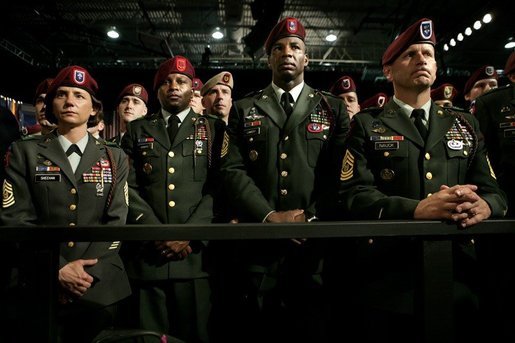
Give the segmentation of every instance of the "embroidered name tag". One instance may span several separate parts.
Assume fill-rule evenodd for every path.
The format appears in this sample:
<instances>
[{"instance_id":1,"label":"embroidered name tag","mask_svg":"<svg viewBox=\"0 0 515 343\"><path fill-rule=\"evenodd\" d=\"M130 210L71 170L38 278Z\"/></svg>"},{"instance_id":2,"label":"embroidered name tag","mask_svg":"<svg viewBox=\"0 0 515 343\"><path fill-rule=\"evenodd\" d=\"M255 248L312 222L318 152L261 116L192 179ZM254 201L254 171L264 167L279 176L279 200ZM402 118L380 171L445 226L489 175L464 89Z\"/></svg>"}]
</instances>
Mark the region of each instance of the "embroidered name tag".
<instances>
[{"instance_id":1,"label":"embroidered name tag","mask_svg":"<svg viewBox=\"0 0 515 343\"><path fill-rule=\"evenodd\" d=\"M389 142L375 142L375 150L398 150L399 148L399 142L397 141L391 141Z\"/></svg>"},{"instance_id":2,"label":"embroidered name tag","mask_svg":"<svg viewBox=\"0 0 515 343\"><path fill-rule=\"evenodd\" d=\"M59 174L36 174L35 177L35 182L39 182L54 181L60 182L61 180L61 175Z\"/></svg>"}]
</instances>

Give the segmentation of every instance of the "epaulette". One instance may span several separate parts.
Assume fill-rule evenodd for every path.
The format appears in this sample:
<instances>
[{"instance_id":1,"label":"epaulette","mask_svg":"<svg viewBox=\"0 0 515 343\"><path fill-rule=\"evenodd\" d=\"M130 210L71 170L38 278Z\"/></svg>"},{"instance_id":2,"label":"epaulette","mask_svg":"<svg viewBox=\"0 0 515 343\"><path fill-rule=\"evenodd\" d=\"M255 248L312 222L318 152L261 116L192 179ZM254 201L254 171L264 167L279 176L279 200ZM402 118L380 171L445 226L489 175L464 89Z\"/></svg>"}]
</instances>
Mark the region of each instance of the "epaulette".
<instances>
[{"instance_id":1,"label":"epaulette","mask_svg":"<svg viewBox=\"0 0 515 343\"><path fill-rule=\"evenodd\" d=\"M374 116L376 116L385 110L381 107L367 107L369 108L362 109L360 112L356 113L356 115L364 113L368 113Z\"/></svg>"},{"instance_id":2,"label":"epaulette","mask_svg":"<svg viewBox=\"0 0 515 343\"><path fill-rule=\"evenodd\" d=\"M30 134L32 135L22 136L21 139L23 141L38 140L42 138L42 135Z\"/></svg>"},{"instance_id":3,"label":"epaulette","mask_svg":"<svg viewBox=\"0 0 515 343\"><path fill-rule=\"evenodd\" d=\"M119 147L117 143L115 142L105 140L102 142L105 146L112 147Z\"/></svg>"},{"instance_id":4,"label":"epaulette","mask_svg":"<svg viewBox=\"0 0 515 343\"><path fill-rule=\"evenodd\" d=\"M211 119L215 120L219 119L219 117L215 115L211 114L203 114L198 116L203 116L209 119Z\"/></svg>"},{"instance_id":5,"label":"epaulette","mask_svg":"<svg viewBox=\"0 0 515 343\"><path fill-rule=\"evenodd\" d=\"M495 94L496 92L503 91L513 86L510 82L509 84L499 87L492 89L489 91L481 95L480 97L486 97L492 94Z\"/></svg>"},{"instance_id":6,"label":"epaulette","mask_svg":"<svg viewBox=\"0 0 515 343\"><path fill-rule=\"evenodd\" d=\"M339 98L332 93L324 90L314 89L315 93L321 93L322 95L327 96L334 98Z\"/></svg>"},{"instance_id":7,"label":"epaulette","mask_svg":"<svg viewBox=\"0 0 515 343\"><path fill-rule=\"evenodd\" d=\"M244 95L244 97L242 98L252 97L262 93L264 90L262 89L260 90L254 91L247 93L249 94Z\"/></svg>"}]
</instances>

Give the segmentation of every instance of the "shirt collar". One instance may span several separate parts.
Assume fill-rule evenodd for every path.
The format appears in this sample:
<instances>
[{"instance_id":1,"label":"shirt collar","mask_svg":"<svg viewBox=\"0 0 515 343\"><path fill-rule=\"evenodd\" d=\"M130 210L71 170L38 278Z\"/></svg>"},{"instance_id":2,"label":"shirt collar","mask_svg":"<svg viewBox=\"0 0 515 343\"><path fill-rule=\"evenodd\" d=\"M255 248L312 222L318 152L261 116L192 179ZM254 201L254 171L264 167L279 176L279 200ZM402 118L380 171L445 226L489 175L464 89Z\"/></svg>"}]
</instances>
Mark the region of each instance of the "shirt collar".
<instances>
[{"instance_id":1,"label":"shirt collar","mask_svg":"<svg viewBox=\"0 0 515 343\"><path fill-rule=\"evenodd\" d=\"M68 149L73 143L68 140L67 138L60 134L58 134L58 140L64 151L66 152ZM76 144L81 152L83 154L85 150L89 139L89 134L86 134L84 137L79 140Z\"/></svg>"},{"instance_id":2,"label":"shirt collar","mask_svg":"<svg viewBox=\"0 0 515 343\"><path fill-rule=\"evenodd\" d=\"M179 126L183 123L190 110L190 107L187 107L187 108L180 112L176 114L177 116L180 120ZM163 108L161 110L163 118L164 119L166 124L168 124L169 117L173 114L170 113Z\"/></svg>"},{"instance_id":3,"label":"shirt collar","mask_svg":"<svg viewBox=\"0 0 515 343\"><path fill-rule=\"evenodd\" d=\"M395 95L394 94L393 99L394 101L408 117L411 117L411 113L415 108L407 104L395 97ZM424 110L424 116L423 120L427 123L428 121L431 105L431 100L430 100L420 107L420 108Z\"/></svg>"},{"instance_id":4,"label":"shirt collar","mask_svg":"<svg viewBox=\"0 0 515 343\"><path fill-rule=\"evenodd\" d=\"M296 103L304 86L305 82L301 82L301 83L290 90L289 93L291 94L294 101ZM273 82L272 83L272 87L278 99L280 100L283 93L285 93L285 90L279 87Z\"/></svg>"}]
</instances>

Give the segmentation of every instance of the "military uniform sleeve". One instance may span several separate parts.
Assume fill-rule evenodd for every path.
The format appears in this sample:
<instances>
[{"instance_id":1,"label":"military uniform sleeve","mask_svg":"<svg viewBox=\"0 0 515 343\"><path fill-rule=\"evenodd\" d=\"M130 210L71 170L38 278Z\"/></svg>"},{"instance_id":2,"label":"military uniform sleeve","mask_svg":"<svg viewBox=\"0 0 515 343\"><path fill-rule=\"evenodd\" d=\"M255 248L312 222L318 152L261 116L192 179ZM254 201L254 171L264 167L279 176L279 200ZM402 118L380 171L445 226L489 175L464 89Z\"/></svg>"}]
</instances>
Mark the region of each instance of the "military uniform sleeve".
<instances>
[{"instance_id":1,"label":"military uniform sleeve","mask_svg":"<svg viewBox=\"0 0 515 343\"><path fill-rule=\"evenodd\" d=\"M129 203L128 186L127 182L129 170L128 160L126 155L120 148L111 148L105 147L113 152L113 156L116 161L117 173L117 183L112 196L111 203L107 211L105 221L106 219L106 224L121 225L126 224Z\"/></svg>"},{"instance_id":2,"label":"military uniform sleeve","mask_svg":"<svg viewBox=\"0 0 515 343\"><path fill-rule=\"evenodd\" d=\"M360 114L354 117L353 126L347 142L339 177L339 200L344 212L349 218L360 219L404 219L413 218L413 213L419 202L420 201L398 196L389 196L379 191L375 185L375 181L374 176L368 165L366 146L366 132Z\"/></svg>"},{"instance_id":3,"label":"military uniform sleeve","mask_svg":"<svg viewBox=\"0 0 515 343\"><path fill-rule=\"evenodd\" d=\"M221 178L234 205L244 213L249 216L251 220L260 222L264 220L267 215L274 210L265 198L250 176L247 173L245 161L243 157L244 151L244 143L242 134L243 120L243 113L236 102L232 107L229 117L229 123L224 138L221 155Z\"/></svg>"}]
</instances>

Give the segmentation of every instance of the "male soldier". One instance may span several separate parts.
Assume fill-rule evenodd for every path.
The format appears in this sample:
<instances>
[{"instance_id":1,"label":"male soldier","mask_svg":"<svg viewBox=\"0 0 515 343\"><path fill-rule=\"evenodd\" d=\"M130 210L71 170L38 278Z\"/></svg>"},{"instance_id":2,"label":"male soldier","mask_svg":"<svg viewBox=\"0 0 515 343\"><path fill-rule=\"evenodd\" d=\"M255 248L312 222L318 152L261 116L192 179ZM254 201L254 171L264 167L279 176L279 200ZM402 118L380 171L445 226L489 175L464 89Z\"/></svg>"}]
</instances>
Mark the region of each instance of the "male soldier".
<instances>
[{"instance_id":1,"label":"male soldier","mask_svg":"<svg viewBox=\"0 0 515 343\"><path fill-rule=\"evenodd\" d=\"M498 178L499 185L506 192L508 201L508 217L515 218L515 183L513 175L515 175L515 156L513 147L515 143L515 52L512 52L508 59L503 74L511 81L507 86L496 89L477 98L476 102L475 113L485 138L485 142L492 166ZM512 237L492 237L488 239L482 238L478 257L484 268L482 280L487 282L482 300L486 311L485 319L488 323L490 329L492 341L515 341L515 331L513 325L515 318L513 311L515 304L515 276L514 271L515 257L513 253L513 247L515 243Z\"/></svg>"},{"instance_id":2,"label":"male soldier","mask_svg":"<svg viewBox=\"0 0 515 343\"><path fill-rule=\"evenodd\" d=\"M372 108L355 117L341 169L340 201L346 214L356 219L396 219L445 220L454 222L461 228L469 227L491 217L502 217L507 205L487 160L486 151L477 121L472 115L437 106L430 99L430 89L436 77L437 68L434 45L436 41L431 20L424 18L411 25L389 45L382 58L383 72L394 88L394 97L382 108ZM365 315L361 319L363 342L418 342L413 323L413 293L419 245L410 239L385 238L366 241L361 247L359 263L355 268L356 275L347 275L348 280L356 280L357 301L365 308ZM467 322L462 324L473 339L475 332L469 328L475 322ZM458 326L467 317L457 316Z\"/></svg>"},{"instance_id":3,"label":"male soldier","mask_svg":"<svg viewBox=\"0 0 515 343\"><path fill-rule=\"evenodd\" d=\"M193 81L193 85L192 87L193 93L192 97L190 101L190 106L193 110L194 112L199 114L203 114L205 109L202 103L202 99L201 90L203 86L203 85L202 81L198 78L194 78Z\"/></svg>"},{"instance_id":4,"label":"male soldier","mask_svg":"<svg viewBox=\"0 0 515 343\"><path fill-rule=\"evenodd\" d=\"M498 84L498 75L493 66L488 65L484 65L475 71L470 77L466 83L464 89L464 97L466 101L470 102L470 112L474 114L475 99L481 95L484 94L492 89L497 88Z\"/></svg>"},{"instance_id":5,"label":"male soldier","mask_svg":"<svg viewBox=\"0 0 515 343\"><path fill-rule=\"evenodd\" d=\"M46 99L46 118L57 125L57 129L43 136L33 136L13 144L11 157L7 169L7 176L3 184L2 222L7 225L40 225L55 226L96 225L107 224L120 226L125 224L128 210L128 188L127 184L128 168L127 156L117 147L109 147L92 137L87 131L87 121L101 109L101 102L94 97L99 87L87 70L79 66L70 66L61 70L49 87ZM119 255L120 241L110 242L65 242L61 244L58 278L60 307L58 322L62 329L59 342L90 342L102 330L112 326L116 312L116 303L130 294L130 286ZM43 286L38 278L37 254L32 255L38 244L27 243L31 247L22 251L27 263L22 266L24 284L28 285L26 300L32 299ZM28 301L31 311L25 311L40 320L32 312L36 302ZM30 329L22 335L31 335Z\"/></svg>"},{"instance_id":6,"label":"male soldier","mask_svg":"<svg viewBox=\"0 0 515 343\"><path fill-rule=\"evenodd\" d=\"M48 121L45 114L46 110L45 99L48 89L53 80L52 78L47 78L41 82L38 86L36 90L34 104L36 113L36 117L37 121L41 127L41 134L44 135L48 133L57 127L57 125Z\"/></svg>"},{"instance_id":7,"label":"male soldier","mask_svg":"<svg viewBox=\"0 0 515 343\"><path fill-rule=\"evenodd\" d=\"M214 76L205 83L201 90L202 98L202 104L205 108L205 113L215 115L227 124L229 115L232 105L232 91L234 84L233 78L231 72L224 71Z\"/></svg>"},{"instance_id":8,"label":"male soldier","mask_svg":"<svg viewBox=\"0 0 515 343\"><path fill-rule=\"evenodd\" d=\"M369 98L368 98L362 102L360 106L364 110L372 107L377 108L383 108L388 101L388 95L384 93L380 92Z\"/></svg>"},{"instance_id":9,"label":"male soldier","mask_svg":"<svg viewBox=\"0 0 515 343\"><path fill-rule=\"evenodd\" d=\"M354 115L360 111L360 106L358 100L357 89L354 80L349 76L343 76L334 83L330 89L330 92L334 95L341 98L345 104L347 112L349 115L350 119L352 119Z\"/></svg>"},{"instance_id":10,"label":"male soldier","mask_svg":"<svg viewBox=\"0 0 515 343\"><path fill-rule=\"evenodd\" d=\"M154 78L154 87L161 105L160 111L131 122L122 141L122 146L130 158L130 171L129 180L131 204L127 221L139 224L210 224L213 217L212 180L216 157L220 156L219 144L214 142L216 129L223 129L223 124L212 117L200 116L189 107L192 91L192 81L196 73L189 60L181 55L161 63ZM203 264L202 253L205 247L201 241L148 241L132 245L126 256L128 270L136 297L137 309L131 312L141 328L170 333L188 342L208 342L207 322L210 311L210 295L209 280Z\"/></svg>"},{"instance_id":11,"label":"male soldier","mask_svg":"<svg viewBox=\"0 0 515 343\"><path fill-rule=\"evenodd\" d=\"M122 139L127 130L128 123L147 114L148 93L142 85L135 83L126 86L121 92L118 97L117 113L120 120L120 133L110 140L117 144L120 145Z\"/></svg>"},{"instance_id":12,"label":"male soldier","mask_svg":"<svg viewBox=\"0 0 515 343\"><path fill-rule=\"evenodd\" d=\"M228 133L224 138L221 173L226 191L234 202L233 207L238 213L241 222L273 223L302 222L323 218L323 210L328 209L320 204L327 198L328 189L334 188L335 168L331 163L333 155L340 156L349 126L349 117L340 99L314 89L304 83L304 71L309 62L304 41L306 33L302 24L296 18L288 17L279 22L270 33L265 44L269 67L272 71L272 83L265 89L236 102L233 106L229 118ZM249 275L246 281L250 283L244 297L255 312L256 320L240 316L241 327L253 325L240 340L248 342L269 340L299 342L325 342L325 314L320 275L321 259L321 242L314 240L294 240L247 242L241 258L247 264Z\"/></svg>"},{"instance_id":13,"label":"male soldier","mask_svg":"<svg viewBox=\"0 0 515 343\"><path fill-rule=\"evenodd\" d=\"M431 90L431 98L436 105L443 107L453 107L453 100L458 93L456 89L452 84L448 83L444 83L439 87L435 89Z\"/></svg>"}]
</instances>

